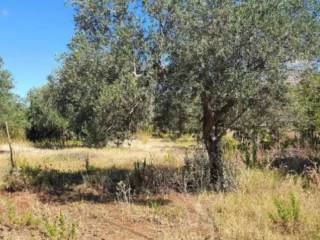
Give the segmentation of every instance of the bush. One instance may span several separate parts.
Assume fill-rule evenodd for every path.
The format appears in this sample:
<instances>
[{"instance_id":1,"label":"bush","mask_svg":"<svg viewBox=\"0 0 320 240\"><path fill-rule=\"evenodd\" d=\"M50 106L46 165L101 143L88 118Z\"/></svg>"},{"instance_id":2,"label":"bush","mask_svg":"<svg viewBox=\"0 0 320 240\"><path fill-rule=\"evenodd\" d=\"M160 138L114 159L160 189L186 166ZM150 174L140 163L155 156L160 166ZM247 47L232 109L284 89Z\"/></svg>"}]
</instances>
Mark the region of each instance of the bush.
<instances>
[{"instance_id":1,"label":"bush","mask_svg":"<svg viewBox=\"0 0 320 240\"><path fill-rule=\"evenodd\" d=\"M204 190L210 188L211 184L210 171L209 163L207 155L202 151L197 150L191 157L187 156L185 159L185 163L183 169L183 177L184 191L186 192L193 191L191 192Z\"/></svg>"},{"instance_id":2,"label":"bush","mask_svg":"<svg viewBox=\"0 0 320 240\"><path fill-rule=\"evenodd\" d=\"M134 169L130 177L130 183L134 192L137 193L151 193L155 194L169 192L167 191L174 190L179 191L181 188L181 173L180 169L175 169L165 166L156 166L151 163L147 164L146 160L143 162L138 162L134 163Z\"/></svg>"}]
</instances>

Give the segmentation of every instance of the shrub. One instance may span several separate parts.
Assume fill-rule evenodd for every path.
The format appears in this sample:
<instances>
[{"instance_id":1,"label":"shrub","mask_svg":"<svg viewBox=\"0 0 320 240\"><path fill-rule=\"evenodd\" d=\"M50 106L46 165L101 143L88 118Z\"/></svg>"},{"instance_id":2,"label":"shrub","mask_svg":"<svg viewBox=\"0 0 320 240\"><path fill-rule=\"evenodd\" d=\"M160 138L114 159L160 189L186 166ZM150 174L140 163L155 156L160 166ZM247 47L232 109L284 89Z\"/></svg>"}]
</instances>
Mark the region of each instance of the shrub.
<instances>
[{"instance_id":1,"label":"shrub","mask_svg":"<svg viewBox=\"0 0 320 240\"><path fill-rule=\"evenodd\" d=\"M209 161L207 156L206 153L200 150L197 150L191 157L187 156L185 159L185 163L183 169L183 179L184 191L186 192L193 191L191 192L204 190L210 187L211 182L210 173Z\"/></svg>"},{"instance_id":2,"label":"shrub","mask_svg":"<svg viewBox=\"0 0 320 240\"><path fill-rule=\"evenodd\" d=\"M198 149L190 156L186 156L184 166L181 168L175 168L164 166L156 166L150 163L145 162L136 162L134 165L134 170L130 177L130 183L135 193L162 193L170 191L187 192L198 192L206 190L235 190L237 187L235 175L236 175L235 168L228 161L224 165L224 179L219 180L217 185L212 185L211 180L208 156L202 149Z\"/></svg>"},{"instance_id":3,"label":"shrub","mask_svg":"<svg viewBox=\"0 0 320 240\"><path fill-rule=\"evenodd\" d=\"M104 195L109 193L109 186L111 181L107 174L98 173L92 174L91 174L85 173L87 174L83 174L82 177L83 182L82 187L83 187L88 190L89 189L94 190L100 195ZM78 190L80 190L79 187Z\"/></svg>"},{"instance_id":4,"label":"shrub","mask_svg":"<svg viewBox=\"0 0 320 240\"><path fill-rule=\"evenodd\" d=\"M147 163L145 159L144 162L138 162L134 163L134 169L130 177L130 182L133 189L136 193L163 193L167 192L171 190L179 190L181 183L181 175L179 169L173 169L169 167L165 166L156 166L151 163Z\"/></svg>"},{"instance_id":5,"label":"shrub","mask_svg":"<svg viewBox=\"0 0 320 240\"><path fill-rule=\"evenodd\" d=\"M226 191L235 191L238 187L236 176L237 174L237 169L235 165L230 161L223 161L223 176L217 180L214 184L212 184L210 170L209 161L207 153L202 149L196 149L194 153L191 158L187 157L185 158L184 173L184 182L186 185L185 191L190 192L197 192L205 190Z\"/></svg>"}]
</instances>

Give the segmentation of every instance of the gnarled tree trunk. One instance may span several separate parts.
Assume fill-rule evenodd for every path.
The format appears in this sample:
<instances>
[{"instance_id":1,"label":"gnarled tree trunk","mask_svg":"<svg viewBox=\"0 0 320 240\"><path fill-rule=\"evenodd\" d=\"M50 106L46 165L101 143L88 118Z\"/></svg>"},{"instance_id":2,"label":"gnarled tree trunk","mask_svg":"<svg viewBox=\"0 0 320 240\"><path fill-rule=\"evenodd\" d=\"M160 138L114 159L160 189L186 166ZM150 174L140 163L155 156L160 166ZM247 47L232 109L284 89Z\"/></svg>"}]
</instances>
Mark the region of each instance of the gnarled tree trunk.
<instances>
[{"instance_id":1,"label":"gnarled tree trunk","mask_svg":"<svg viewBox=\"0 0 320 240\"><path fill-rule=\"evenodd\" d=\"M202 102L203 108L203 139L208 155L209 159L210 169L211 180L212 184L216 186L223 182L224 173L223 164L221 145L221 137L222 135L218 133L218 129L215 125L214 117L211 111L210 111L208 103L204 97Z\"/></svg>"},{"instance_id":2,"label":"gnarled tree trunk","mask_svg":"<svg viewBox=\"0 0 320 240\"><path fill-rule=\"evenodd\" d=\"M210 171L211 179L212 183L216 185L222 183L224 175L223 165L222 152L221 154L220 140L218 137L210 135L206 140L206 147L208 154L210 167Z\"/></svg>"}]
</instances>

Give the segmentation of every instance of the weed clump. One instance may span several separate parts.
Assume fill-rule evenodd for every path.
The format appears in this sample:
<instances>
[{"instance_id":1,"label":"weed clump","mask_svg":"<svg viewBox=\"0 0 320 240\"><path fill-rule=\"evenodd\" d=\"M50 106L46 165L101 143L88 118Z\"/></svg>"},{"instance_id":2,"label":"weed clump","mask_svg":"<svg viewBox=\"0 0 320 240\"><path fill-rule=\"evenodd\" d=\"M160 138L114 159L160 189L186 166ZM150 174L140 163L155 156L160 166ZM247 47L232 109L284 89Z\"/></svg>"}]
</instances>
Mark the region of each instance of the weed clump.
<instances>
[{"instance_id":1,"label":"weed clump","mask_svg":"<svg viewBox=\"0 0 320 240\"><path fill-rule=\"evenodd\" d=\"M16 169L6 176L4 180L5 184L5 189L10 192L16 192L20 191L27 190L28 187L27 182L26 176L23 171L20 170L22 169Z\"/></svg>"},{"instance_id":2,"label":"weed clump","mask_svg":"<svg viewBox=\"0 0 320 240\"><path fill-rule=\"evenodd\" d=\"M52 221L46 220L44 226L46 236L51 240L58 240L63 239L68 240L72 240L76 239L76 225L73 223L68 223L67 219L63 213L61 213Z\"/></svg>"},{"instance_id":3,"label":"weed clump","mask_svg":"<svg viewBox=\"0 0 320 240\"><path fill-rule=\"evenodd\" d=\"M298 230L299 229L299 225L301 218L300 202L296 199L295 195L291 193L289 197L289 201L285 201L278 198L274 198L274 204L276 209L276 213L275 214L271 213L269 213L269 217L274 224L279 227L286 232L292 233Z\"/></svg>"}]
</instances>

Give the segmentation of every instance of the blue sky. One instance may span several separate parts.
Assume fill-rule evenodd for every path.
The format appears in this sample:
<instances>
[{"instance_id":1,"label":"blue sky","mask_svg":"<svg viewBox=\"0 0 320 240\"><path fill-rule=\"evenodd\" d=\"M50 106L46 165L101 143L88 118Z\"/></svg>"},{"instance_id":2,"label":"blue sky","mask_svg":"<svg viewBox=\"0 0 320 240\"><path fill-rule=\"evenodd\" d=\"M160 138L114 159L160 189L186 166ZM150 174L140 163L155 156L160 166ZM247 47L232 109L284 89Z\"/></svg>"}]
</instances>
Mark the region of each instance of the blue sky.
<instances>
[{"instance_id":1,"label":"blue sky","mask_svg":"<svg viewBox=\"0 0 320 240\"><path fill-rule=\"evenodd\" d=\"M46 83L48 75L54 71L59 65L57 59L63 52L67 50L67 45L72 37L74 28L73 17L73 9L69 6L65 6L65 0L0 0L0 56L5 62L5 67L13 74L15 86L14 92L24 98L28 91L34 87L38 87Z\"/></svg>"}]
</instances>

